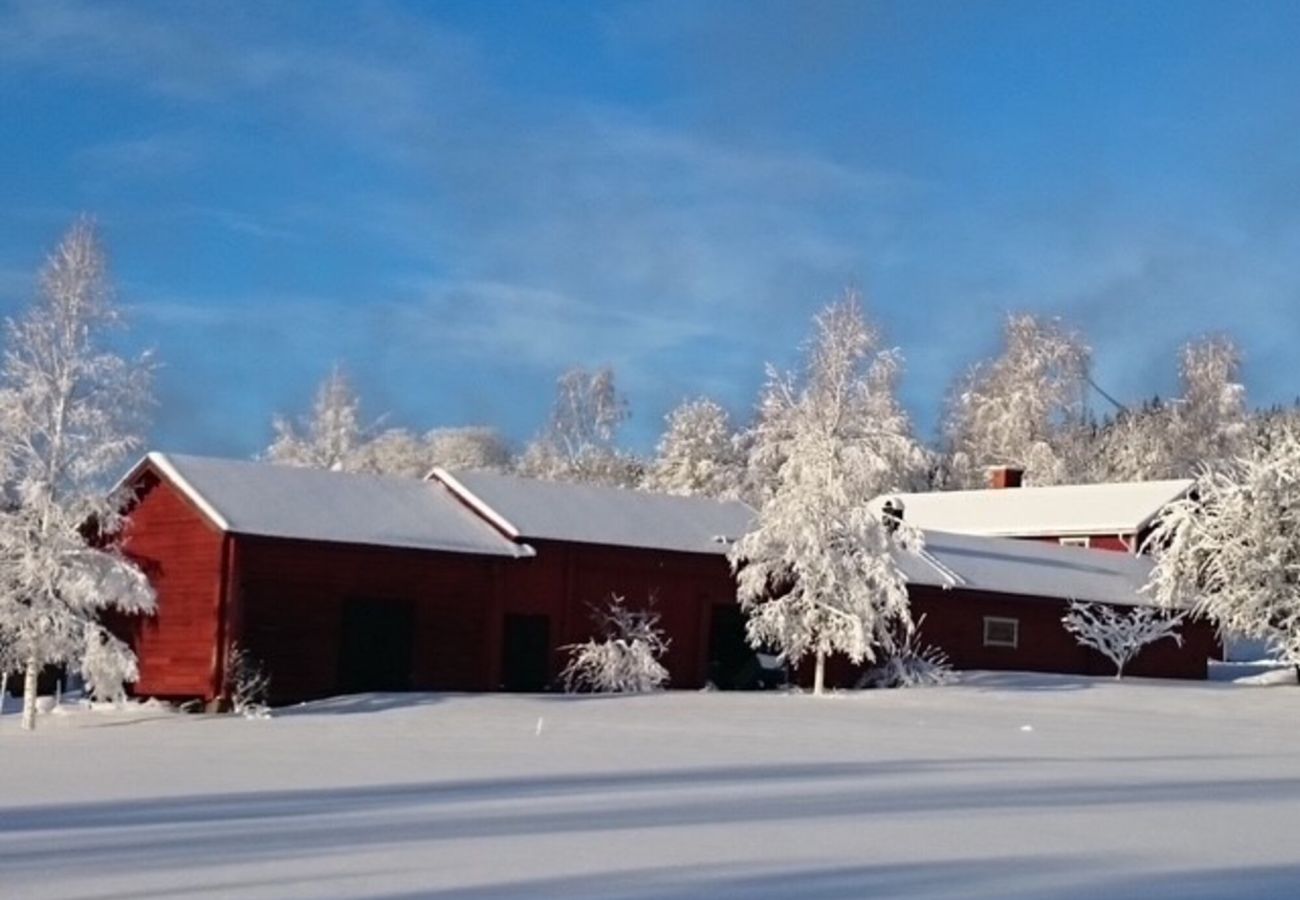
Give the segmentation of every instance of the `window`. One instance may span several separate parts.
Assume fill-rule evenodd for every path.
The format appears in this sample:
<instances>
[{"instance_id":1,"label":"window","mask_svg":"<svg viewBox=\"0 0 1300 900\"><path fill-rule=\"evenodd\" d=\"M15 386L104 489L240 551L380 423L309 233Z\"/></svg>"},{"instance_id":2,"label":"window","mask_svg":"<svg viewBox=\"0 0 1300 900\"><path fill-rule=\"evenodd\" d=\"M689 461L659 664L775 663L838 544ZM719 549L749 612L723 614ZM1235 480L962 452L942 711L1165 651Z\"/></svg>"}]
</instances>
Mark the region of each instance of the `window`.
<instances>
[{"instance_id":1,"label":"window","mask_svg":"<svg viewBox=\"0 0 1300 900\"><path fill-rule=\"evenodd\" d=\"M984 646L1014 648L1018 647L1018 619L1012 618L990 617L984 617L984 631L983 640Z\"/></svg>"},{"instance_id":2,"label":"window","mask_svg":"<svg viewBox=\"0 0 1300 900\"><path fill-rule=\"evenodd\" d=\"M1090 536L1083 536L1081 537L1061 537L1058 539L1061 546L1069 546L1086 548L1090 547Z\"/></svg>"}]
</instances>

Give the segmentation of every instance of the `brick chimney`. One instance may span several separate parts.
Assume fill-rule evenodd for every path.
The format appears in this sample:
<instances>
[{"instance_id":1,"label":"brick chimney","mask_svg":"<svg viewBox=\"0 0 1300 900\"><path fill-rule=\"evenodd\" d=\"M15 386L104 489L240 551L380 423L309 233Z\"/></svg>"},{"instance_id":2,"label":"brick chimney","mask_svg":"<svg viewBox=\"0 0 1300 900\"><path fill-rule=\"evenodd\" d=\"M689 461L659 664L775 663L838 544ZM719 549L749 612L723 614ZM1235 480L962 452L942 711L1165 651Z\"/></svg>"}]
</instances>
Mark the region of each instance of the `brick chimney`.
<instances>
[{"instance_id":1,"label":"brick chimney","mask_svg":"<svg viewBox=\"0 0 1300 900\"><path fill-rule=\"evenodd\" d=\"M990 480L990 487L995 489L1018 488L1022 486L1023 474L1023 469L1019 467L1003 465L989 468Z\"/></svg>"}]
</instances>

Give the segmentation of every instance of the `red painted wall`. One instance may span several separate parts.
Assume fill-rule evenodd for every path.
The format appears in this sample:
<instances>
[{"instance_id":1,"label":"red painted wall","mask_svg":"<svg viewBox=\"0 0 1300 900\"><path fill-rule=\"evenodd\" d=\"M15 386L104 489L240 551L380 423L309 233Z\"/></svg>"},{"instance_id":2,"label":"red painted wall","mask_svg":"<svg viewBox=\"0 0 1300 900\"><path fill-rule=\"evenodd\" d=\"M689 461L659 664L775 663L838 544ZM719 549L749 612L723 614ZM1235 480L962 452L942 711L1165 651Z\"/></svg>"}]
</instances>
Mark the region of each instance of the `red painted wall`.
<instances>
[{"instance_id":1,"label":"red painted wall","mask_svg":"<svg viewBox=\"0 0 1300 900\"><path fill-rule=\"evenodd\" d=\"M498 567L514 560L483 556L238 536L236 540L236 593L240 616L236 635L271 675L272 698L278 703L337 694L343 608L348 600L411 601L414 619L411 686L415 690L487 690L495 686L485 648L494 609Z\"/></svg>"},{"instance_id":2,"label":"red painted wall","mask_svg":"<svg viewBox=\"0 0 1300 900\"><path fill-rule=\"evenodd\" d=\"M1100 549L1130 553L1132 552L1129 544L1125 543L1125 539L1113 534L1106 535L1089 535L1089 549ZM1027 539L1060 545L1060 538L1056 536L1046 537L1039 536ZM1124 536L1129 538L1131 541L1131 536Z\"/></svg>"},{"instance_id":3,"label":"red painted wall","mask_svg":"<svg viewBox=\"0 0 1300 900\"><path fill-rule=\"evenodd\" d=\"M1113 675L1113 664L1098 652L1081 646L1060 622L1068 606L1067 601L968 591L951 591L919 586L912 590L913 617L928 616L922 628L927 641L943 648L957 669L1006 669L1096 675ZM1182 626L1184 642L1181 648L1170 639L1148 646L1127 666L1125 675L1203 679L1207 676L1207 658L1215 653L1217 641L1213 627L1202 620ZM983 620L986 615L1019 620L1019 646L1015 648L983 646Z\"/></svg>"},{"instance_id":4,"label":"red painted wall","mask_svg":"<svg viewBox=\"0 0 1300 900\"><path fill-rule=\"evenodd\" d=\"M157 593L157 615L133 621L125 630L139 658L140 678L134 688L138 694L178 698L211 696L215 672L224 536L178 490L149 471L139 480L139 493L123 537L123 552L146 572Z\"/></svg>"},{"instance_id":5,"label":"red painted wall","mask_svg":"<svg viewBox=\"0 0 1300 900\"><path fill-rule=\"evenodd\" d=\"M515 562L505 570L500 613L544 614L550 617L552 638L551 677L556 677L568 660L563 646L585 641L596 633L591 606L603 607L612 593L623 596L634 608L644 605L653 595L661 624L673 640L663 662L670 673L672 687L691 688L703 686L707 677L709 629L713 605L735 603L735 587L724 555L679 553L545 541L530 541L538 557ZM494 670L501 672L499 660Z\"/></svg>"}]
</instances>

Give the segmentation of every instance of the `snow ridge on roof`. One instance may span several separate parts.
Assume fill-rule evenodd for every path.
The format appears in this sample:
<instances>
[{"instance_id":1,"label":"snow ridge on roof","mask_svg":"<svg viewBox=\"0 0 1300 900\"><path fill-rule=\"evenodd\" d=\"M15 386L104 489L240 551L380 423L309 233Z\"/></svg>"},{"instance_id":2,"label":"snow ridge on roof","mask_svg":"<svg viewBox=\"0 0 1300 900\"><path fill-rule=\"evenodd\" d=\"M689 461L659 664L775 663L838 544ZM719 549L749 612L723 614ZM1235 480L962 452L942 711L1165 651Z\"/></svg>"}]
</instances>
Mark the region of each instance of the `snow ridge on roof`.
<instances>
[{"instance_id":1,"label":"snow ridge on roof","mask_svg":"<svg viewBox=\"0 0 1300 900\"><path fill-rule=\"evenodd\" d=\"M923 530L924 549L919 553L896 551L895 561L909 582L948 589L955 587L975 591L1140 606L1152 605L1150 599L1139 591L1147 581L1153 564L1149 559L1120 552L1061 546L1044 542ZM953 584L953 574L960 580Z\"/></svg>"},{"instance_id":2,"label":"snow ridge on roof","mask_svg":"<svg viewBox=\"0 0 1300 900\"><path fill-rule=\"evenodd\" d=\"M903 503L905 521L919 528L991 536L1030 536L1134 534L1148 526L1165 505L1183 496L1194 482L1184 479L1141 482L991 489L882 495L869 503L876 513L887 498L898 497Z\"/></svg>"},{"instance_id":3,"label":"snow ridge on roof","mask_svg":"<svg viewBox=\"0 0 1300 900\"><path fill-rule=\"evenodd\" d=\"M413 478L335 472L248 461L175 454L149 453L122 481L127 482L149 463L187 495L215 525L225 531L247 535L513 557L533 555L531 549L508 540L437 485Z\"/></svg>"},{"instance_id":4,"label":"snow ridge on roof","mask_svg":"<svg viewBox=\"0 0 1300 900\"><path fill-rule=\"evenodd\" d=\"M672 495L578 483L546 481L479 471L449 472L436 468L430 477L443 483L472 507L495 523L507 535L526 540L547 540L722 555L751 528L755 512L741 501L721 501L708 498Z\"/></svg>"}]
</instances>

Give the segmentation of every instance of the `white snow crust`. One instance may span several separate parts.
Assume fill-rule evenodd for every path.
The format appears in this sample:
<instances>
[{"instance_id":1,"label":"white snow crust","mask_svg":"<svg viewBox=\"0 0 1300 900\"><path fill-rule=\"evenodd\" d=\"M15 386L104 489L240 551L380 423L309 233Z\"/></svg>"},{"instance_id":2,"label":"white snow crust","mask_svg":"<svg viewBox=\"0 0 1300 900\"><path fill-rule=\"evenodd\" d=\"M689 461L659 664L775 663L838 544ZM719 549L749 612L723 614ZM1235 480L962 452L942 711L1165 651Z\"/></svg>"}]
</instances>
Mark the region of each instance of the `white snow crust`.
<instances>
[{"instance_id":1,"label":"white snow crust","mask_svg":"<svg viewBox=\"0 0 1300 900\"><path fill-rule=\"evenodd\" d=\"M283 710L267 721L136 711L45 716L36 735L20 733L16 714L0 717L6 788L0 798L0 894L24 898L255 897L996 898L1006 900L1277 898L1300 896L1300 867L1293 837L1300 820L1300 754L1294 752L1298 688L969 672L954 686L830 695L678 693L630 696L360 695Z\"/></svg>"}]
</instances>

